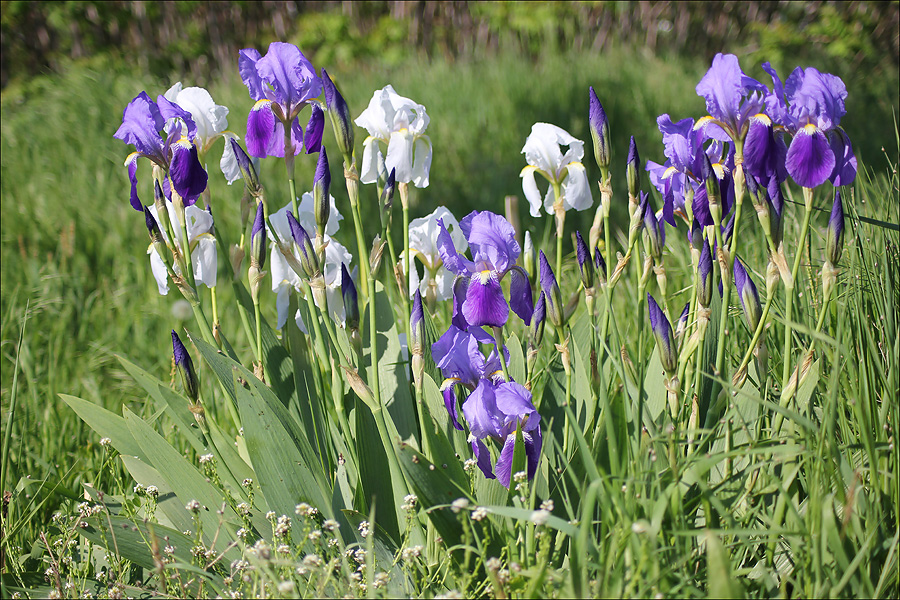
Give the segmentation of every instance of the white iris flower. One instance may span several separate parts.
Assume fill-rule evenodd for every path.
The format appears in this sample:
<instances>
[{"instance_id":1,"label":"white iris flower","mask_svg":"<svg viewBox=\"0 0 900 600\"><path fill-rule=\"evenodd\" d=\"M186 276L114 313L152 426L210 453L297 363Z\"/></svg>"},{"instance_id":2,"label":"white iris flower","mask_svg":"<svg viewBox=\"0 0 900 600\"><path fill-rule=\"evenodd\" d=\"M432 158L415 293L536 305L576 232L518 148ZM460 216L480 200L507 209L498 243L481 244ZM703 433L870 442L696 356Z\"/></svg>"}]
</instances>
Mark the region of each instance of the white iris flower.
<instances>
[{"instance_id":1,"label":"white iris flower","mask_svg":"<svg viewBox=\"0 0 900 600\"><path fill-rule=\"evenodd\" d=\"M201 209L196 205L189 205L184 210L191 250L191 260L196 283L202 283L210 287L216 287L217 260L216 243L213 233L213 217L208 211ZM161 295L168 295L168 273L164 262L151 243L148 252L152 271ZM167 211L180 247L184 247L184 234L171 201L166 200ZM150 205L149 209L160 228L163 238L167 245L171 245L166 232L161 223L155 205ZM181 275L177 260L173 267L176 273Z\"/></svg>"},{"instance_id":2,"label":"white iris flower","mask_svg":"<svg viewBox=\"0 0 900 600\"><path fill-rule=\"evenodd\" d=\"M366 129L369 135L365 140L360 181L364 183L374 183L378 177L377 157L380 145L386 148L384 162L387 172L396 169L395 176L397 182L413 183L416 187L423 188L428 186L430 168L432 160L432 145L429 137L424 134L429 122L425 107L397 94L389 84L384 88L375 92L367 108L355 121L356 125Z\"/></svg>"},{"instance_id":3,"label":"white iris flower","mask_svg":"<svg viewBox=\"0 0 900 600\"><path fill-rule=\"evenodd\" d=\"M412 220L409 229L409 241L411 257L410 265L409 290L410 297L414 296L417 288L424 297L429 297L429 288L438 302L451 298L455 275L444 266L437 245L440 228L436 220L442 219L450 234L457 252L462 253L469 247L457 220L446 207L441 206L428 216ZM424 268L424 277L420 277L418 267L414 258L418 258Z\"/></svg>"},{"instance_id":4,"label":"white iris flower","mask_svg":"<svg viewBox=\"0 0 900 600\"><path fill-rule=\"evenodd\" d=\"M580 211L590 208L593 203L585 168L581 161L584 155L583 143L558 126L546 123L535 123L522 150L526 157L528 164L520 173L523 183L523 192L530 205L530 214L534 217L540 217L541 195L535 180L535 173L539 173L551 183L543 199L543 206L548 214L555 214L558 207L565 211L573 208ZM553 184L561 188L562 202L561 207L556 206L557 200ZM564 155L561 146L569 146Z\"/></svg>"}]
</instances>

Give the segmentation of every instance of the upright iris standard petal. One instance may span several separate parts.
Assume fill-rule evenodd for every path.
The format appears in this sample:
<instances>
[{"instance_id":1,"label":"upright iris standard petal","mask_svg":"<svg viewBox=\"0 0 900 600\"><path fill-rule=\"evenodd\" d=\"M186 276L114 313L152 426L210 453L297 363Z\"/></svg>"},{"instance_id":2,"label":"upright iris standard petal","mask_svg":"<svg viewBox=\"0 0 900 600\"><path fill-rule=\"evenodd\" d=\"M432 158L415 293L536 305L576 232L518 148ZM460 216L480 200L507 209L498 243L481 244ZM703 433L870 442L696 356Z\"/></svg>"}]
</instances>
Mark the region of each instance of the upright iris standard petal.
<instances>
[{"instance_id":1,"label":"upright iris standard petal","mask_svg":"<svg viewBox=\"0 0 900 600\"><path fill-rule=\"evenodd\" d=\"M139 153L145 156L155 158L161 161L165 160L162 151L164 141L159 132L165 128L165 120L161 114L158 106L154 103L146 92L142 92L125 107L122 123L114 135L115 138L134 146Z\"/></svg>"},{"instance_id":2,"label":"upright iris standard petal","mask_svg":"<svg viewBox=\"0 0 900 600\"><path fill-rule=\"evenodd\" d=\"M734 274L735 286L739 296L746 319L751 331L755 330L758 325L761 314L761 308L757 289L740 259L735 259L733 268Z\"/></svg>"},{"instance_id":3,"label":"upright iris standard petal","mask_svg":"<svg viewBox=\"0 0 900 600\"><path fill-rule=\"evenodd\" d=\"M839 262L842 252L844 232L844 211L840 191L836 189L834 199L833 208L831 213L826 231L825 259L833 265L835 265Z\"/></svg>"},{"instance_id":4,"label":"upright iris standard petal","mask_svg":"<svg viewBox=\"0 0 900 600\"><path fill-rule=\"evenodd\" d=\"M322 138L324 130L324 113L319 106L314 104L312 110L310 118L308 122L304 140L304 144L307 154L315 153L320 151L322 147Z\"/></svg>"},{"instance_id":5,"label":"upright iris standard petal","mask_svg":"<svg viewBox=\"0 0 900 600\"><path fill-rule=\"evenodd\" d=\"M255 61L255 67L259 78L271 87L273 99L284 106L295 106L300 103L316 97L321 93L321 83L311 63L295 45L281 42L271 42L266 55ZM254 90L249 83L248 87L253 95Z\"/></svg>"},{"instance_id":6,"label":"upright iris standard petal","mask_svg":"<svg viewBox=\"0 0 900 600\"><path fill-rule=\"evenodd\" d=\"M331 120L338 148L347 161L354 151L354 135L350 116L349 107L324 68L321 72L321 79L323 83L326 107Z\"/></svg>"},{"instance_id":7,"label":"upright iris standard petal","mask_svg":"<svg viewBox=\"0 0 900 600\"><path fill-rule=\"evenodd\" d=\"M762 95L768 90L763 84L744 74L735 55L718 53L713 60L711 67L696 87L697 94L705 98L707 110L710 116L724 126L731 137L744 137L743 128L749 115L759 113L763 105Z\"/></svg>"},{"instance_id":8,"label":"upright iris standard petal","mask_svg":"<svg viewBox=\"0 0 900 600\"><path fill-rule=\"evenodd\" d=\"M192 402L196 402L199 396L199 381L190 356L176 332L172 329L172 333L173 352L176 368L180 373L185 391L188 397Z\"/></svg>"},{"instance_id":9,"label":"upright iris standard petal","mask_svg":"<svg viewBox=\"0 0 900 600\"><path fill-rule=\"evenodd\" d=\"M648 308L652 331L656 340L660 359L663 368L670 377L677 371L677 360L676 347L671 324L651 294L647 293Z\"/></svg>"},{"instance_id":10,"label":"upright iris standard petal","mask_svg":"<svg viewBox=\"0 0 900 600\"><path fill-rule=\"evenodd\" d=\"M609 126L606 114L592 86L591 85L589 93L589 122L594 148L595 161L601 170L608 168L610 161L610 157Z\"/></svg>"},{"instance_id":11,"label":"upright iris standard petal","mask_svg":"<svg viewBox=\"0 0 900 600\"><path fill-rule=\"evenodd\" d=\"M491 266L494 271L504 272L514 265L521 252L520 246L515 238L515 231L511 224L502 216L488 211L474 211L460 221L460 227L467 239L477 266L479 262Z\"/></svg>"}]
</instances>

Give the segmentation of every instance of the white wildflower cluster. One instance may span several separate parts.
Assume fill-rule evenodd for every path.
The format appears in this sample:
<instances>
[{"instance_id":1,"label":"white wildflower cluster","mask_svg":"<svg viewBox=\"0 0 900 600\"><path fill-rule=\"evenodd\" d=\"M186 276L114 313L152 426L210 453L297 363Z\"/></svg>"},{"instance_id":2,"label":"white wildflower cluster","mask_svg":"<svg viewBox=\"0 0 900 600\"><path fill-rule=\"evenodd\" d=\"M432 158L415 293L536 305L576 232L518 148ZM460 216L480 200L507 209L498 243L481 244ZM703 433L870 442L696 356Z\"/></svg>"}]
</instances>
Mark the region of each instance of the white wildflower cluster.
<instances>
[{"instance_id":1,"label":"white wildflower cluster","mask_svg":"<svg viewBox=\"0 0 900 600\"><path fill-rule=\"evenodd\" d=\"M283 538L290 534L291 528L291 518L285 515L283 515L278 518L275 528L275 536L279 538Z\"/></svg>"},{"instance_id":2,"label":"white wildflower cluster","mask_svg":"<svg viewBox=\"0 0 900 600\"><path fill-rule=\"evenodd\" d=\"M277 590L280 595L284 596L293 593L295 589L295 583L291 580L286 580L278 583Z\"/></svg>"},{"instance_id":3,"label":"white wildflower cluster","mask_svg":"<svg viewBox=\"0 0 900 600\"><path fill-rule=\"evenodd\" d=\"M409 494L404 497L404 502L401 506L401 509L407 511L413 511L417 503L417 495Z\"/></svg>"},{"instance_id":4,"label":"white wildflower cluster","mask_svg":"<svg viewBox=\"0 0 900 600\"><path fill-rule=\"evenodd\" d=\"M248 516L250 513L250 505L245 502L241 502L235 507L238 513L243 516Z\"/></svg>"},{"instance_id":5,"label":"white wildflower cluster","mask_svg":"<svg viewBox=\"0 0 900 600\"><path fill-rule=\"evenodd\" d=\"M501 566L500 560L496 557L491 557L485 561L484 565L487 570L491 572L495 572L499 570Z\"/></svg>"},{"instance_id":6,"label":"white wildflower cluster","mask_svg":"<svg viewBox=\"0 0 900 600\"><path fill-rule=\"evenodd\" d=\"M210 454L201 455L199 458L200 465L204 465L212 463L214 459L214 455L210 453Z\"/></svg>"},{"instance_id":7,"label":"white wildflower cluster","mask_svg":"<svg viewBox=\"0 0 900 600\"><path fill-rule=\"evenodd\" d=\"M473 510L471 514L471 518L476 521L480 521L484 519L488 516L488 512L485 507L478 506Z\"/></svg>"},{"instance_id":8,"label":"white wildflower cluster","mask_svg":"<svg viewBox=\"0 0 900 600\"><path fill-rule=\"evenodd\" d=\"M99 442L102 447L106 448L110 447L112 442L110 438L108 437L102 437Z\"/></svg>"},{"instance_id":9,"label":"white wildflower cluster","mask_svg":"<svg viewBox=\"0 0 900 600\"><path fill-rule=\"evenodd\" d=\"M532 512L530 519L535 525L539 527L545 525L550 516L550 512L544 509L540 509Z\"/></svg>"},{"instance_id":10,"label":"white wildflower cluster","mask_svg":"<svg viewBox=\"0 0 900 600\"><path fill-rule=\"evenodd\" d=\"M365 549L361 548L358 548L352 552L352 556L359 566L361 570L364 569L367 553Z\"/></svg>"},{"instance_id":11,"label":"white wildflower cluster","mask_svg":"<svg viewBox=\"0 0 900 600\"><path fill-rule=\"evenodd\" d=\"M554 509L554 503L552 499L548 499L541 503L540 508L547 511L552 513Z\"/></svg>"},{"instance_id":12,"label":"white wildflower cluster","mask_svg":"<svg viewBox=\"0 0 900 600\"><path fill-rule=\"evenodd\" d=\"M407 561L420 557L424 549L422 545L417 545L401 549L401 556L402 560Z\"/></svg>"},{"instance_id":13,"label":"white wildflower cluster","mask_svg":"<svg viewBox=\"0 0 900 600\"><path fill-rule=\"evenodd\" d=\"M473 458L469 458L464 461L464 465L463 467L466 472L473 472L477 465L477 461Z\"/></svg>"},{"instance_id":14,"label":"white wildflower cluster","mask_svg":"<svg viewBox=\"0 0 900 600\"><path fill-rule=\"evenodd\" d=\"M245 478L242 482L242 486L246 488L250 488L253 484L253 480L250 478Z\"/></svg>"},{"instance_id":15,"label":"white wildflower cluster","mask_svg":"<svg viewBox=\"0 0 900 600\"><path fill-rule=\"evenodd\" d=\"M311 531L307 534L307 539L315 543L317 543L320 539L322 534L321 530L316 529Z\"/></svg>"},{"instance_id":16,"label":"white wildflower cluster","mask_svg":"<svg viewBox=\"0 0 900 600\"><path fill-rule=\"evenodd\" d=\"M167 544L164 548L164 553L169 556L173 556L175 551L175 547L169 544Z\"/></svg>"},{"instance_id":17,"label":"white wildflower cluster","mask_svg":"<svg viewBox=\"0 0 900 600\"><path fill-rule=\"evenodd\" d=\"M186 511L187 510L194 513L198 513L201 508L201 504L195 499L190 500L185 507Z\"/></svg>"},{"instance_id":18,"label":"white wildflower cluster","mask_svg":"<svg viewBox=\"0 0 900 600\"><path fill-rule=\"evenodd\" d=\"M373 585L376 589L383 588L388 584L389 578L388 574L385 572L378 572L374 578Z\"/></svg>"},{"instance_id":19,"label":"white wildflower cluster","mask_svg":"<svg viewBox=\"0 0 900 600\"><path fill-rule=\"evenodd\" d=\"M302 564L308 568L319 568L322 564L322 559L318 555L314 554L308 554L304 556Z\"/></svg>"},{"instance_id":20,"label":"white wildflower cluster","mask_svg":"<svg viewBox=\"0 0 900 600\"><path fill-rule=\"evenodd\" d=\"M310 518L316 517L319 512L317 508L310 506L307 502L303 502L295 506L295 512L297 515L304 516Z\"/></svg>"},{"instance_id":21,"label":"white wildflower cluster","mask_svg":"<svg viewBox=\"0 0 900 600\"><path fill-rule=\"evenodd\" d=\"M103 511L102 505L96 504L92 506L86 502L82 502L78 504L77 509L80 517L86 518L97 515Z\"/></svg>"},{"instance_id":22,"label":"white wildflower cluster","mask_svg":"<svg viewBox=\"0 0 900 600\"><path fill-rule=\"evenodd\" d=\"M363 538L367 538L370 533L370 523L367 521L363 521L358 525L358 530L360 534Z\"/></svg>"},{"instance_id":23,"label":"white wildflower cluster","mask_svg":"<svg viewBox=\"0 0 900 600\"><path fill-rule=\"evenodd\" d=\"M290 546L287 544L279 544L275 549L275 550L277 554L286 555L290 554Z\"/></svg>"},{"instance_id":24,"label":"white wildflower cluster","mask_svg":"<svg viewBox=\"0 0 900 600\"><path fill-rule=\"evenodd\" d=\"M250 563L244 560L235 560L231 562L230 568L233 573L238 573L250 569Z\"/></svg>"},{"instance_id":25,"label":"white wildflower cluster","mask_svg":"<svg viewBox=\"0 0 900 600\"><path fill-rule=\"evenodd\" d=\"M154 500L158 498L159 494L159 488L155 485L148 485L145 490L147 497L154 499Z\"/></svg>"},{"instance_id":26,"label":"white wildflower cluster","mask_svg":"<svg viewBox=\"0 0 900 600\"><path fill-rule=\"evenodd\" d=\"M276 512L269 510L265 515L266 520L271 521L275 520L276 516Z\"/></svg>"},{"instance_id":27,"label":"white wildflower cluster","mask_svg":"<svg viewBox=\"0 0 900 600\"><path fill-rule=\"evenodd\" d=\"M323 529L329 532L333 532L337 530L340 526L338 522L332 519L326 519L322 525Z\"/></svg>"},{"instance_id":28,"label":"white wildflower cluster","mask_svg":"<svg viewBox=\"0 0 900 600\"><path fill-rule=\"evenodd\" d=\"M255 543L253 547L247 551L257 556L262 559L267 560L271 558L271 547L265 540L261 539Z\"/></svg>"},{"instance_id":29,"label":"white wildflower cluster","mask_svg":"<svg viewBox=\"0 0 900 600\"><path fill-rule=\"evenodd\" d=\"M435 596L435 600L458 600L463 598L462 594L455 590L450 590L446 592Z\"/></svg>"},{"instance_id":30,"label":"white wildflower cluster","mask_svg":"<svg viewBox=\"0 0 900 600\"><path fill-rule=\"evenodd\" d=\"M469 505L469 501L465 498L458 498L451 503L451 509L454 513L458 513L463 510L467 509Z\"/></svg>"},{"instance_id":31,"label":"white wildflower cluster","mask_svg":"<svg viewBox=\"0 0 900 600\"><path fill-rule=\"evenodd\" d=\"M133 493L137 496L142 496L145 494L146 490L145 486L139 483L137 483L133 488Z\"/></svg>"}]
</instances>

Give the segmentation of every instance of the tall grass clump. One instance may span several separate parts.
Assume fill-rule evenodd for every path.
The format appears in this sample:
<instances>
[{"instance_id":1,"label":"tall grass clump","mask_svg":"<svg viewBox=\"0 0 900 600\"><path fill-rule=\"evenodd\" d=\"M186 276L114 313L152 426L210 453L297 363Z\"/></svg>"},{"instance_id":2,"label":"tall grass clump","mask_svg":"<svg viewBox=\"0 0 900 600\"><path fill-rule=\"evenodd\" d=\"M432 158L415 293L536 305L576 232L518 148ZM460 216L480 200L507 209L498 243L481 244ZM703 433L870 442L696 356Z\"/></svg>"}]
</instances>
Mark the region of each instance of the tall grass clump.
<instances>
[{"instance_id":1,"label":"tall grass clump","mask_svg":"<svg viewBox=\"0 0 900 600\"><path fill-rule=\"evenodd\" d=\"M266 52L240 51L241 84L207 90L100 75L85 118L97 128L87 140L60 127L58 149L91 142L97 153L82 165L51 154L51 180L3 174L4 217L28 223L37 233L16 243L26 268L4 281L3 338L17 339L3 449L4 523L4 595L107 596L597 597L602 596L892 596L898 593L897 451L900 267L896 138L886 168L867 169L853 153L853 132L841 127L848 91L839 77L808 68L780 74L764 63L760 81L743 73L735 55L720 55L688 81L662 77L670 68L649 60L642 78L613 52L593 80L563 55L530 74L512 57L460 66L415 64L391 72L328 73L290 44L273 43ZM77 127L50 90L33 89L39 111L3 127L3 145L32 161L48 161L26 135L53 144L43 119ZM76 416L92 430L77 473L53 433L75 428ZM57 210L68 186L94 190L100 202L73 197L67 211ZM71 281L65 260L75 264L91 281ZM50 319L55 304L82 317ZM79 348L99 328L107 342ZM4 273L15 258L4 236ZM31 481L27 469L54 474ZM656 132L634 126L655 120Z\"/></svg>"}]
</instances>

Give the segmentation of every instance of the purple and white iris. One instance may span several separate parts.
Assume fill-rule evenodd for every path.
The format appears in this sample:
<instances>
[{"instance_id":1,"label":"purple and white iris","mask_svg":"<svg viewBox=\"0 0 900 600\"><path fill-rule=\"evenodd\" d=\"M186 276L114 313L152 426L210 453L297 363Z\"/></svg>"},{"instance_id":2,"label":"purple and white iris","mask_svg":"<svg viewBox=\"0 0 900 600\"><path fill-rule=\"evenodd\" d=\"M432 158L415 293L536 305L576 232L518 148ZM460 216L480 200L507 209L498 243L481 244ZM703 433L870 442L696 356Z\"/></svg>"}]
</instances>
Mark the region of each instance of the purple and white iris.
<instances>
[{"instance_id":1,"label":"purple and white iris","mask_svg":"<svg viewBox=\"0 0 900 600\"><path fill-rule=\"evenodd\" d=\"M146 92L142 92L125 107L123 120L114 137L134 146L135 150L125 160L131 184L130 203L135 210L144 211L137 190L137 158L145 156L169 175L164 187L167 197L172 187L182 199L185 206L191 206L206 188L208 176L198 159L198 149L193 142L197 134L197 127L189 112L160 94L155 103Z\"/></svg>"},{"instance_id":2,"label":"purple and white iris","mask_svg":"<svg viewBox=\"0 0 900 600\"><path fill-rule=\"evenodd\" d=\"M486 211L474 211L460 221L460 227L470 247L473 260L469 260L457 252L451 236L442 221L438 220L441 230L438 237L438 248L445 267L456 275L454 294L459 310L455 310L454 321L462 329L481 326L502 327L507 321L510 307L526 323L530 322L533 303L528 275L523 268L514 265L521 252L513 227L502 216ZM511 273L510 301L508 305L499 282L507 273Z\"/></svg>"},{"instance_id":3,"label":"purple and white iris","mask_svg":"<svg viewBox=\"0 0 900 600\"><path fill-rule=\"evenodd\" d=\"M250 48L239 51L239 68L241 77L255 103L248 117L246 139L248 152L255 157L285 157L285 127L289 128L293 156L299 154L305 145L308 153L319 152L324 124L324 114L321 109L312 111L305 138L298 119L299 112L322 92L322 83L311 63L295 45L273 41L264 57L255 49Z\"/></svg>"}]
</instances>

